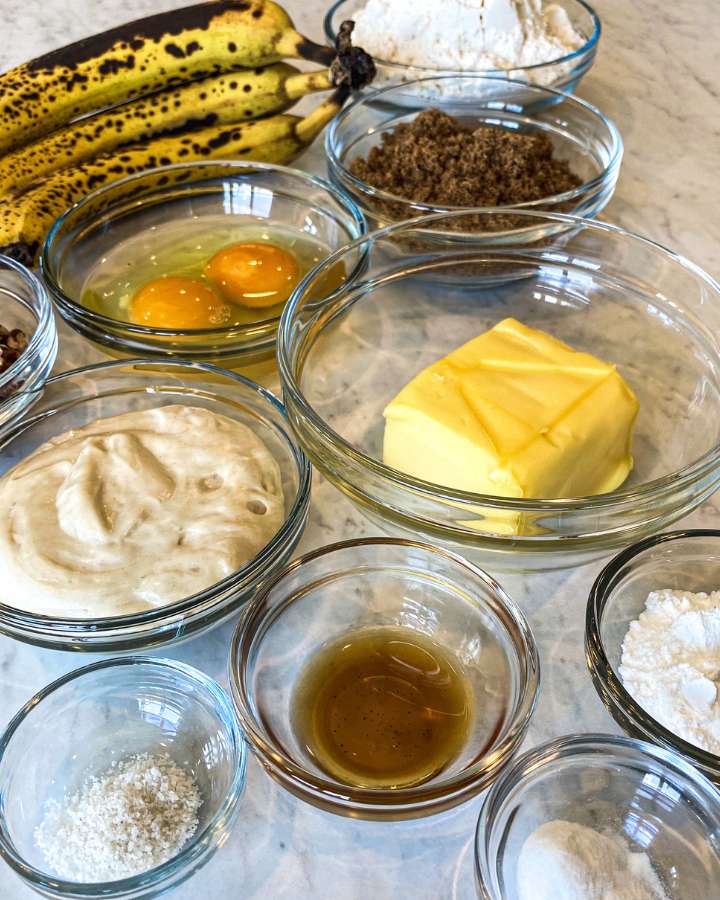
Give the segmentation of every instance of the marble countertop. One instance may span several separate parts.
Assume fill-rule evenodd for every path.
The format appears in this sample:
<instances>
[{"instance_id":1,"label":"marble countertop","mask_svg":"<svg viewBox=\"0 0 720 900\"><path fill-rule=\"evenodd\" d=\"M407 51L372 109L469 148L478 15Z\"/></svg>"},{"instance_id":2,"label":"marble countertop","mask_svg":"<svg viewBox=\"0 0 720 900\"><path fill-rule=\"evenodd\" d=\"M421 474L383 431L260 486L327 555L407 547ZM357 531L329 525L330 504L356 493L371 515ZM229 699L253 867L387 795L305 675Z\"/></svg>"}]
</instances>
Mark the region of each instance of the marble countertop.
<instances>
[{"instance_id":1,"label":"marble countertop","mask_svg":"<svg viewBox=\"0 0 720 900\"><path fill-rule=\"evenodd\" d=\"M578 93L612 117L624 135L625 155L617 191L603 217L648 236L685 254L716 277L720 276L719 92L713 76L720 37L720 10L714 0L676 0L670 5L651 0L596 0L604 28L597 62ZM481 798L440 816L411 823L380 824L349 821L321 813L286 794L251 760L241 815L229 841L202 872L171 895L178 900L212 897L241 897L250 900L351 900L411 897L415 900L468 900L473 897L472 840ZM577 730L610 732L616 728L593 690L583 657L584 612L588 589L602 562L552 575L500 576L505 587L526 611L540 647L544 682L540 704L525 747ZM0 0L0 70L54 47L150 12L182 5L172 0L126 0L121 5L105 0ZM91 657L43 651L0 637L0 727L37 690L60 674L90 661ZM300 550L372 531L359 515L333 488L316 477L311 518ZM164 653L193 664L224 683L231 624ZM319 40L324 4L315 0L286 0L300 30ZM58 370L100 358L98 354L62 327ZM34 895L0 864L0 897L4 900L26 900ZM683 524L717 526L718 500L700 509ZM324 170L319 146L306 153L301 165L318 172Z\"/></svg>"}]
</instances>

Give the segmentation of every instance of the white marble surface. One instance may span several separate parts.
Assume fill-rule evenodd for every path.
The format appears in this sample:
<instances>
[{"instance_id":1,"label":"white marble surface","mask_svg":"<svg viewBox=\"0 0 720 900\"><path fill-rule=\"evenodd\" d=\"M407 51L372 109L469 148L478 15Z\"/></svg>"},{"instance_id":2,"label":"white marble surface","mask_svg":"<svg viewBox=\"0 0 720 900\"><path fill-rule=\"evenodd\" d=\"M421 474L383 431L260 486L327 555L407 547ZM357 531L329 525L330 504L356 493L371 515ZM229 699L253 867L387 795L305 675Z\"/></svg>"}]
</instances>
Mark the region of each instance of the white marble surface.
<instances>
[{"instance_id":1,"label":"white marble surface","mask_svg":"<svg viewBox=\"0 0 720 900\"><path fill-rule=\"evenodd\" d=\"M625 140L625 156L617 192L604 217L676 248L716 276L720 275L720 169L719 90L714 79L720 35L720 8L714 0L677 0L669 5L655 0L596 0L604 27L598 61L578 92L616 120ZM251 760L241 817L229 841L201 873L171 895L178 900L217 897L277 900L355 900L411 897L415 900L458 900L472 897L472 838L480 799L442 816L414 823L383 825L342 820L316 811L283 793ZM527 612L541 650L544 682L540 706L525 746L575 730L614 731L614 726L593 690L583 659L584 610L589 586L601 563L554 575L502 578L504 585ZM0 70L56 46L148 12L181 5L173 0L126 0L122 5L105 0L0 0ZM0 637L0 727L41 685L90 659L34 649ZM301 548L369 532L357 512L328 485L316 480L310 524ZM230 625L167 653L198 666L224 682ZM300 29L319 40L323 2L288 0ZM78 364L98 356L63 330L59 369ZM19 900L33 896L4 866L0 866L0 899ZM717 525L717 502L697 511L686 524ZM319 147L306 155L302 165L322 171Z\"/></svg>"}]
</instances>

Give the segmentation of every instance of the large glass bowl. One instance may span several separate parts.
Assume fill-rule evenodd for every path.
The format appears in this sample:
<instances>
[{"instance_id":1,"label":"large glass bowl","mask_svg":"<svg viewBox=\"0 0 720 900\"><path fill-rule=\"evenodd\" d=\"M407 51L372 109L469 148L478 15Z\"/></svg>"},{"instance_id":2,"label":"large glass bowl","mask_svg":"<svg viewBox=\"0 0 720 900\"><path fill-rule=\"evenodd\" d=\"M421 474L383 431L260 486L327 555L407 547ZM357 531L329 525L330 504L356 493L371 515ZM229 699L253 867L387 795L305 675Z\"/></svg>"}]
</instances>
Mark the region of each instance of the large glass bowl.
<instances>
[{"instance_id":1,"label":"large glass bowl","mask_svg":"<svg viewBox=\"0 0 720 900\"><path fill-rule=\"evenodd\" d=\"M322 265L299 286L286 307L279 332L278 359L288 416L304 448L317 468L383 529L451 547L496 569L556 568L586 561L656 532L695 508L720 486L720 286L694 264L648 240L611 226L557 214L517 210L515 231L492 232L498 211L478 211L491 229L474 237L438 234L452 216L426 217L384 229L350 245L323 265L341 260L353 274L345 285L324 301L313 300L313 281L323 275ZM634 437L634 468L625 484L610 494L558 499L511 499L456 490L409 476L382 463L383 408L422 369L509 316L615 364L637 395L640 409Z\"/></svg>"},{"instance_id":2,"label":"large glass bowl","mask_svg":"<svg viewBox=\"0 0 720 900\"><path fill-rule=\"evenodd\" d=\"M645 602L651 591L669 589L681 592L712 592L720 589L720 530L700 529L665 533L641 542L626 549L608 563L598 576L591 590L587 607L585 640L587 662L594 685L601 699L617 723L629 734L682 754L716 783L720 785L720 757L686 741L662 725L633 698L623 685L619 672L623 641L630 625L645 609Z\"/></svg>"},{"instance_id":3,"label":"large glass bowl","mask_svg":"<svg viewBox=\"0 0 720 900\"><path fill-rule=\"evenodd\" d=\"M518 900L517 860L525 840L542 824L556 820L570 821L620 838L629 850L647 855L670 900L699 900L716 896L720 877L720 795L706 778L676 754L628 738L589 734L561 738L529 751L510 765L488 792L477 824L475 853L477 887L481 900Z\"/></svg>"},{"instance_id":4,"label":"large glass bowl","mask_svg":"<svg viewBox=\"0 0 720 900\"><path fill-rule=\"evenodd\" d=\"M49 232L40 259L41 271L61 315L75 330L113 355L212 361L227 368L239 368L256 376L272 368L279 313L262 309L246 324L187 330L160 329L114 319L82 304L81 299L87 275L119 242L143 234L142 252L151 258L157 240L153 229L168 223L186 222L188 230L203 228L206 217L221 218L240 228L259 223L298 231L334 251L367 230L362 216L348 196L319 178L297 170L269 164L234 161L206 162L165 166L116 181L87 196L58 219Z\"/></svg>"},{"instance_id":5,"label":"large glass bowl","mask_svg":"<svg viewBox=\"0 0 720 900\"><path fill-rule=\"evenodd\" d=\"M57 898L122 898L126 900L156 896L185 881L202 867L225 841L237 816L245 780L246 748L230 699L219 685L197 670L180 662L142 657L103 660L69 673L41 690L15 715L0 739L0 855L27 885L46 897ZM116 762L143 752L151 755L166 754L178 765L191 771L202 797L197 831L175 857L144 873L110 882L82 883L64 880L50 870L34 840L34 831L43 819L48 802L62 803L63 795L77 792L89 776L103 774Z\"/></svg>"},{"instance_id":6,"label":"large glass bowl","mask_svg":"<svg viewBox=\"0 0 720 900\"><path fill-rule=\"evenodd\" d=\"M512 208L537 208L594 217L607 205L615 189L622 157L622 139L615 125L593 106L579 99L562 95L546 88L529 86L518 82L465 74L426 79L402 86L395 86L361 97L344 109L331 123L326 133L327 166L331 181L351 196L374 228L423 215L451 211L456 208L417 203L372 187L354 175L349 166L353 159L366 157L372 148L380 144L383 135L391 133L401 124L411 122L418 113L402 105L404 90L411 88L424 99L423 106L436 108L460 120L468 127L490 125L528 134L544 134L552 141L555 157L567 162L583 183L573 190L518 205Z\"/></svg>"},{"instance_id":7,"label":"large glass bowl","mask_svg":"<svg viewBox=\"0 0 720 900\"><path fill-rule=\"evenodd\" d=\"M557 59L535 65L503 70L486 70L476 73L492 77L515 79L519 81L546 86L570 93L576 89L580 81L593 65L601 33L600 19L592 7L583 0L552 0L565 10L575 31L585 39L584 44L576 50ZM444 74L466 74L419 66L411 66L374 58L377 70L377 75L370 90L390 84L401 84L421 78ZM365 0L339 0L331 6L326 15L324 24L325 34L329 44L334 47L340 24L345 20L354 19L357 11L365 6ZM411 87L404 91L404 102L412 106L418 99ZM438 17L442 18L443 13L440 8Z\"/></svg>"},{"instance_id":8,"label":"large glass bowl","mask_svg":"<svg viewBox=\"0 0 720 900\"><path fill-rule=\"evenodd\" d=\"M0 425L18 416L33 398L33 392L41 387L51 370L57 354L57 334L51 303L44 286L34 274L19 263L0 253L0 325L8 330L21 329L28 339L28 345L16 361L0 374Z\"/></svg>"},{"instance_id":9,"label":"large glass bowl","mask_svg":"<svg viewBox=\"0 0 720 900\"><path fill-rule=\"evenodd\" d=\"M50 649L85 651L130 651L183 640L215 625L232 615L252 596L262 582L289 558L304 529L309 507L311 472L309 463L297 445L288 426L283 407L272 394L239 375L206 364L177 361L136 361L102 363L49 378L30 413L0 434L0 454L3 471L52 438L100 418L173 404L201 407L247 424L270 450L280 468L286 513L283 525L267 545L250 561L215 585L173 604L136 614L88 619L60 619L16 609L0 602L0 633ZM0 601L4 590L0 584Z\"/></svg>"},{"instance_id":10,"label":"large glass bowl","mask_svg":"<svg viewBox=\"0 0 720 900\"><path fill-rule=\"evenodd\" d=\"M535 709L539 690L539 660L533 636L520 610L492 577L453 554L418 542L382 539L360 539L327 546L295 560L264 587L242 617L233 636L229 676L234 700L250 745L265 769L277 782L303 800L326 811L355 818L393 820L425 816L461 803L489 785L520 746ZM384 789L354 787L323 772L292 729L292 692L307 660L328 643L360 628L390 626L432 638L456 659L473 690L475 715L463 749L445 768L420 785Z\"/></svg>"}]
</instances>

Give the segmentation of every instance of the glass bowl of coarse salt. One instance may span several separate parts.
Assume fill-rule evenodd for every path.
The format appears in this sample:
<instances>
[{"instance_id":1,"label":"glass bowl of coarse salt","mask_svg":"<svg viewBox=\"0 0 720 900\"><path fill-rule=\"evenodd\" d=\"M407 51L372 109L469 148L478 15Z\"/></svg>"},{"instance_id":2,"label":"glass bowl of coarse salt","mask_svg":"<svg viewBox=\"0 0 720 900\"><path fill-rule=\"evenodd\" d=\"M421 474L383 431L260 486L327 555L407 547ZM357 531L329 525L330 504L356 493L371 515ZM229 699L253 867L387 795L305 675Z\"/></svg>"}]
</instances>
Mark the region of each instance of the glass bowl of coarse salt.
<instances>
[{"instance_id":1,"label":"glass bowl of coarse salt","mask_svg":"<svg viewBox=\"0 0 720 900\"><path fill-rule=\"evenodd\" d=\"M665 533L634 544L613 558L599 574L590 592L586 621L586 659L595 688L614 719L627 733L681 753L716 783L720 784L720 548L720 530L687 530Z\"/></svg>"},{"instance_id":2,"label":"glass bowl of coarse salt","mask_svg":"<svg viewBox=\"0 0 720 900\"><path fill-rule=\"evenodd\" d=\"M470 0L451 0L443 5L441 15L435 0L338 0L327 12L323 26L327 40L334 47L341 23L349 19L355 21L354 42L372 54L377 72L371 90L393 84L401 85L438 74L479 74L550 87L569 93L573 92L594 63L601 33L600 19L591 6L582 0L560 0L519 4L506 0L496 0L491 4ZM403 94L404 102L413 106L417 98L412 85Z\"/></svg>"},{"instance_id":3,"label":"glass bowl of coarse salt","mask_svg":"<svg viewBox=\"0 0 720 900\"><path fill-rule=\"evenodd\" d=\"M12 719L0 741L0 855L29 887L46 896L62 898L135 898L156 896L183 882L207 862L227 837L237 814L245 779L246 747L232 704L218 684L197 670L175 661L136 656L101 661L67 674L37 693Z\"/></svg>"},{"instance_id":4,"label":"glass bowl of coarse salt","mask_svg":"<svg viewBox=\"0 0 720 900\"><path fill-rule=\"evenodd\" d=\"M710 782L677 754L625 737L597 734L566 736L531 750L508 766L487 794L478 822L475 844L476 888L481 900L561 900L572 897L610 897L620 900L704 900L715 897L720 879L720 796Z\"/></svg>"}]
</instances>

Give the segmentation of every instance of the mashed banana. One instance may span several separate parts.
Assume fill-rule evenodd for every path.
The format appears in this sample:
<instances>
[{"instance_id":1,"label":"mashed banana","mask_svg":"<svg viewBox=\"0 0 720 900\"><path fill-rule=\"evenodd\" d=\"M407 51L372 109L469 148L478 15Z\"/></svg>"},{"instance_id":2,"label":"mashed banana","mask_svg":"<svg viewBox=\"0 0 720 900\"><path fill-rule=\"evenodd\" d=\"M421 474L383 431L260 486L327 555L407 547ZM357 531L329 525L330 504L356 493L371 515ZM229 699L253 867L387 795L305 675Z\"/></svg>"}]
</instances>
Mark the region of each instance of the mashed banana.
<instances>
[{"instance_id":1,"label":"mashed banana","mask_svg":"<svg viewBox=\"0 0 720 900\"><path fill-rule=\"evenodd\" d=\"M0 600L9 606L52 616L91 618L132 613L173 603L212 585L248 562L277 532L285 518L280 469L267 447L246 425L201 408L173 405L105 418L59 436L40 447L0 479Z\"/></svg>"}]
</instances>

